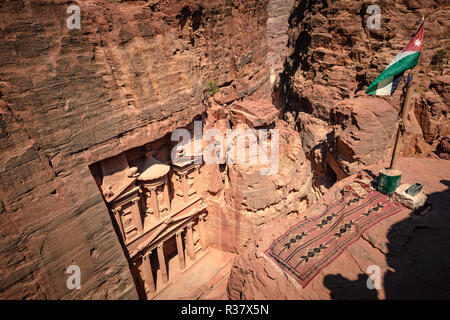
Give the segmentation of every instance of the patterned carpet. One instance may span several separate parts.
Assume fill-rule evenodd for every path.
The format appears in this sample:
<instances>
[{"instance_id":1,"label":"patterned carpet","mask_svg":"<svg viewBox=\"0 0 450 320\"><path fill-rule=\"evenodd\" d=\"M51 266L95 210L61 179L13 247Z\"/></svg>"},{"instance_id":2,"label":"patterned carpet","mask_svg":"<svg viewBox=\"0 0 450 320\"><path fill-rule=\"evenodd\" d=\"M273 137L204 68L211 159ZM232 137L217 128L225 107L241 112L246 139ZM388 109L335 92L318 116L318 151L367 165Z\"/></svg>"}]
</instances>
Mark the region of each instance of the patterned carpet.
<instances>
[{"instance_id":1,"label":"patterned carpet","mask_svg":"<svg viewBox=\"0 0 450 320\"><path fill-rule=\"evenodd\" d=\"M371 189L365 195L359 196L354 192L350 191L345 194L342 199L329 206L319 215L299 223L273 242L269 249L264 252L292 276L304 287L325 267L340 255L345 248L360 238L364 231L384 219L403 210L404 209L391 202L389 197Z\"/></svg>"}]
</instances>

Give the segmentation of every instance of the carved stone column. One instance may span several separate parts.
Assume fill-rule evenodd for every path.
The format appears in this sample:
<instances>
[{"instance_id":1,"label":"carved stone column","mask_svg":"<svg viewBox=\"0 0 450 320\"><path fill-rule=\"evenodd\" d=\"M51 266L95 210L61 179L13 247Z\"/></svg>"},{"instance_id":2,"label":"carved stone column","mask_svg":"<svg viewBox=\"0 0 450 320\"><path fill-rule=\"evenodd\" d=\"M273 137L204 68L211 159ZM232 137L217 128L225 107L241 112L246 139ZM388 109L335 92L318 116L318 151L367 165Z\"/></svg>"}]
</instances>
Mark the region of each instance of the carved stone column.
<instances>
[{"instance_id":1,"label":"carved stone column","mask_svg":"<svg viewBox=\"0 0 450 320\"><path fill-rule=\"evenodd\" d=\"M119 227L122 237L123 240L126 241L124 229L121 214L121 209L123 209L119 206L112 210L113 213L116 219L116 221Z\"/></svg>"},{"instance_id":2,"label":"carved stone column","mask_svg":"<svg viewBox=\"0 0 450 320\"><path fill-rule=\"evenodd\" d=\"M187 226L186 238L187 244L187 248L188 254L192 262L193 261L195 260L195 253L193 237L193 229L192 231L193 222L190 222Z\"/></svg>"},{"instance_id":3,"label":"carved stone column","mask_svg":"<svg viewBox=\"0 0 450 320\"><path fill-rule=\"evenodd\" d=\"M160 269L161 271L162 281L163 283L167 283L168 279L167 269L166 264L163 247L163 243L160 243L157 248L158 257Z\"/></svg>"},{"instance_id":4,"label":"carved stone column","mask_svg":"<svg viewBox=\"0 0 450 320\"><path fill-rule=\"evenodd\" d=\"M188 202L188 197L187 180L186 182L187 177L186 173L182 173L181 175L182 183L182 189L184 202Z\"/></svg>"},{"instance_id":5,"label":"carved stone column","mask_svg":"<svg viewBox=\"0 0 450 320\"><path fill-rule=\"evenodd\" d=\"M143 256L143 262L142 262L144 277L147 284L149 288L150 293L153 294L156 292L156 289L154 281L152 269L151 265L150 256L151 252L149 252Z\"/></svg>"},{"instance_id":6,"label":"carved stone column","mask_svg":"<svg viewBox=\"0 0 450 320\"><path fill-rule=\"evenodd\" d=\"M195 165L194 172L194 188L196 193L198 194L200 193L198 189L200 184L199 183L199 170L200 166L198 164L196 167Z\"/></svg>"},{"instance_id":7,"label":"carved stone column","mask_svg":"<svg viewBox=\"0 0 450 320\"><path fill-rule=\"evenodd\" d=\"M160 215L158 203L156 196L156 188L150 188L150 194L152 205L154 215L156 219L159 219L160 217Z\"/></svg>"},{"instance_id":8,"label":"carved stone column","mask_svg":"<svg viewBox=\"0 0 450 320\"><path fill-rule=\"evenodd\" d=\"M180 271L183 271L185 268L185 259L183 245L182 240L183 242L182 235L182 231L180 231L176 233L176 237L177 249L180 267Z\"/></svg>"},{"instance_id":9,"label":"carved stone column","mask_svg":"<svg viewBox=\"0 0 450 320\"><path fill-rule=\"evenodd\" d=\"M200 242L203 249L206 249L207 245L206 242L205 225L205 220L206 214L201 214L199 217L199 224Z\"/></svg>"},{"instance_id":10,"label":"carved stone column","mask_svg":"<svg viewBox=\"0 0 450 320\"><path fill-rule=\"evenodd\" d=\"M143 224L140 210L139 205L139 198L136 198L132 200L132 206L131 210L133 217L133 219L135 223L138 230L138 233L141 234L143 230Z\"/></svg>"},{"instance_id":11,"label":"carved stone column","mask_svg":"<svg viewBox=\"0 0 450 320\"><path fill-rule=\"evenodd\" d=\"M163 186L163 192L164 202L168 212L169 214L171 211L171 207L169 193L169 187L167 179Z\"/></svg>"}]
</instances>

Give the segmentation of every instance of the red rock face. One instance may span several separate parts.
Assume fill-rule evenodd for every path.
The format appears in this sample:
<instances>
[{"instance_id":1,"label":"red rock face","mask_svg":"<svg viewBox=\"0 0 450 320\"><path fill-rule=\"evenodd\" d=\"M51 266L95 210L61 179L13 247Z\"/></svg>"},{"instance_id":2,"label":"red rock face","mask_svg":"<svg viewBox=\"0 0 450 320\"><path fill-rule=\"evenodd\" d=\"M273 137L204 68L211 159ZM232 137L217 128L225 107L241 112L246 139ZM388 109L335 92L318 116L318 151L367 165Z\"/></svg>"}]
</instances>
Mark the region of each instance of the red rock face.
<instances>
[{"instance_id":1,"label":"red rock face","mask_svg":"<svg viewBox=\"0 0 450 320\"><path fill-rule=\"evenodd\" d=\"M246 130L252 134L261 129L279 133L278 169L271 175L261 175L264 165L231 163L204 165L199 172L201 198L207 204L205 227L207 245L227 252L226 265L233 253L243 253L236 261L228 290L230 298L259 298L325 297L322 287L300 296L294 287L284 283L270 266L262 264L255 241L270 228L277 233L300 217L336 179L343 179L370 164L385 159L391 147L399 101L399 92L391 99L367 97L361 91L384 67L401 48L415 30L419 15L426 12L429 23L419 76L420 85L408 123L403 155L426 155L435 150L439 157L448 159L450 150L448 133L448 65L434 57L438 49L447 50L448 9L439 1L429 1L419 10L416 1L405 1L389 8L383 18L383 31L367 31L364 26L365 8L355 1L232 0L226 1L176 0L130 1L91 0L80 1L81 29L68 30L66 23L70 15L66 10L74 1L18 1L0 2L1 39L0 45L0 224L2 231L0 242L0 298L8 299L138 299L135 284L141 275L131 274L128 256L117 235L105 202L124 191L141 173L131 164L148 155L170 163L170 134L177 128L192 128L193 119L203 119L203 130L214 128L225 135L228 129ZM66 284L70 264L81 268L81 290L69 290ZM271 90L270 76L282 70L281 65L286 65L272 95L278 108L268 101ZM204 288L187 288L178 295L200 297ZM338 196L339 183L322 201ZM212 279L203 279L205 287L220 280L217 275ZM199 270L226 270L219 265L209 268L203 264ZM376 246L372 241L353 255ZM440 173L444 165L436 159ZM287 21L291 27L286 37ZM245 153L251 148L246 142Z\"/></svg>"},{"instance_id":2,"label":"red rock face","mask_svg":"<svg viewBox=\"0 0 450 320\"><path fill-rule=\"evenodd\" d=\"M287 50L289 19L290 13L293 8L295 0L270 0L267 9L268 13L267 28L267 38L268 46L267 61L271 70L271 82L274 82L279 73L283 72L283 65Z\"/></svg>"},{"instance_id":3,"label":"red rock face","mask_svg":"<svg viewBox=\"0 0 450 320\"><path fill-rule=\"evenodd\" d=\"M318 185L326 186L328 167L339 177L355 173L364 166L371 164L390 154L396 117L399 110L402 84L393 97L369 99L364 90L384 69L393 58L410 40L419 26L422 14L426 16L424 46L417 70L417 88L413 100L413 107L406 124L407 134L402 151L403 156L417 155L426 157L438 147L439 156L446 158L445 142L439 143L448 136L448 66L445 62L449 53L448 43L449 7L442 1L418 1L385 2L381 7L381 29L368 30L366 22L370 15L366 13L369 3L343 1L296 1L290 19L288 51L285 70L275 88L273 96L276 105L284 110L284 116L300 133L309 158L312 162Z\"/></svg>"},{"instance_id":4,"label":"red rock face","mask_svg":"<svg viewBox=\"0 0 450 320\"><path fill-rule=\"evenodd\" d=\"M220 92L233 92L232 100L247 96L266 97L269 89L269 71L265 63L266 50L265 29L267 1L183 1L101 1L79 1L81 12L81 30L69 30L66 26L67 8L73 1L7 1L0 4L3 37L0 41L0 127L1 169L0 222L2 229L0 261L2 272L0 294L1 298L81 298L136 299L137 295L124 254L112 226L108 211L88 166L93 163L156 140L178 128L185 126L204 111L203 99L207 81L217 82ZM81 267L82 286L80 290L67 290L65 269L73 263Z\"/></svg>"},{"instance_id":5,"label":"red rock face","mask_svg":"<svg viewBox=\"0 0 450 320\"><path fill-rule=\"evenodd\" d=\"M272 104L262 100L245 100L235 103L226 110L212 102L207 110L208 116L206 128L214 128L224 133L230 128L247 137L245 151L246 156L245 163L237 163L237 156L231 156L235 163L229 161L220 168L210 165L205 167L209 170L209 182L212 186L207 197L210 229L209 241L212 245L223 250L235 252L241 252L247 242L251 239L269 222L280 217L296 216L305 210L315 199L311 193L312 179L310 162L306 159L299 134L282 120L278 119L278 111ZM260 129L278 131L279 150L277 164L272 174L262 174L261 170L269 167L257 159L252 162L251 153L250 138L254 137L258 149L262 145L255 131Z\"/></svg>"}]
</instances>

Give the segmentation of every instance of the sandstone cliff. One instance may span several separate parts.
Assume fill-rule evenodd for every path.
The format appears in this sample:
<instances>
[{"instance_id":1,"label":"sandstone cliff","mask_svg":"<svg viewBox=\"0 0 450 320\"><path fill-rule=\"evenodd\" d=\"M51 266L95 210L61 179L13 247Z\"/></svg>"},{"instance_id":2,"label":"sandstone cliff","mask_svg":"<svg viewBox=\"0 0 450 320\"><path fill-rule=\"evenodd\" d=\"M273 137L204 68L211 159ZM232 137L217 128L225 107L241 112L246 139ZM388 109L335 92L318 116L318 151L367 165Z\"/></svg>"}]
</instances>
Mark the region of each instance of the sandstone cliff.
<instances>
[{"instance_id":1,"label":"sandstone cliff","mask_svg":"<svg viewBox=\"0 0 450 320\"><path fill-rule=\"evenodd\" d=\"M279 131L279 170L270 175L261 175L262 165L232 163L203 165L200 176L202 199L207 204L206 233L208 244L231 255L242 253L236 261L228 287L230 298L315 298L330 297L319 277L310 289L301 291L285 276L261 258L260 250L278 233L299 219L311 215L336 195L347 177L376 162L382 162L390 153L400 99L400 88L393 98L369 98L363 91L415 32L422 13L427 17L425 44L418 75L419 86L406 128L408 132L403 154L448 159L450 154L448 109L449 83L447 58L449 9L443 1L382 1L382 30L368 30L365 25L369 1L287 0L182 0L87 0L78 2L81 12L81 29L68 30L66 21L70 14L65 10L75 2L66 0L8 0L0 2L0 227L0 297L6 299L137 299L138 295L126 256L115 231L95 171L105 159L122 158L126 177L128 156L136 160L135 149L151 149L169 159L170 135L176 128L191 128L194 120L203 119L203 129L215 129L222 133L230 129L245 129L253 139L259 129ZM392 219L377 227L378 234L368 232L356 247L349 248L339 261L350 266L345 276L354 277L364 259L372 259L387 268L391 265L384 262L387 228L399 221ZM448 160L407 160L411 183L434 169L433 180L424 184L430 194L442 191ZM74 264L81 267L82 286L80 290L69 290L66 285L68 266ZM411 229L408 223L398 231L408 238L423 226ZM439 253L439 239L429 234L432 253ZM393 260L409 263L418 257L414 252ZM313 204L335 181L341 179L318 205ZM436 221L424 221L426 227L434 228L444 221L438 217ZM270 102L271 80L276 82L272 97L278 109ZM417 165L422 169L414 173L411 168ZM341 287L332 280L331 287ZM437 265L444 270L448 264Z\"/></svg>"},{"instance_id":2,"label":"sandstone cliff","mask_svg":"<svg viewBox=\"0 0 450 320\"><path fill-rule=\"evenodd\" d=\"M224 132L232 127L238 136L245 136L246 147L245 152L246 159L245 163L239 162L235 153L229 153L230 158L226 165L219 167L207 166L210 170L209 182L213 184L207 197L209 205L210 237L211 244L221 249L238 253L242 251L248 241L270 222L281 217L296 217L315 201L315 197L312 193L312 178L310 161L306 159L300 136L293 128L289 127L285 121L278 119L279 111L269 102L262 100L237 102L224 112L224 108L212 101L207 111L208 117L205 129L212 128ZM277 158L270 158L270 165L250 157L260 156L261 150L249 152L254 147L260 148L263 142L259 138L255 131L262 128L277 130L279 136L271 138L278 141L278 151L267 150L268 157L277 151ZM261 173L270 169L269 174Z\"/></svg>"},{"instance_id":3,"label":"sandstone cliff","mask_svg":"<svg viewBox=\"0 0 450 320\"><path fill-rule=\"evenodd\" d=\"M402 83L393 97L381 98L368 97L364 90L410 40L419 26L422 14L426 17L424 47L417 69L417 88L413 100L413 107L406 125L407 134L402 152L404 156L436 156L435 151L442 158L448 158L448 137L449 133L448 92L449 85L448 70L449 39L448 34L450 9L446 1L382 1L377 4L381 11L381 28L369 30L366 24L370 14L365 12L372 1L317 1L304 0L295 2L290 18L288 52L284 71L274 91L274 101L283 110L285 119L298 129L309 157L312 161L318 186L330 186L330 176L335 176L339 179L360 170L365 166L374 163L390 154L395 123L400 106Z\"/></svg>"},{"instance_id":4,"label":"sandstone cliff","mask_svg":"<svg viewBox=\"0 0 450 320\"><path fill-rule=\"evenodd\" d=\"M289 22L290 13L293 8L294 0L270 0L267 9L268 13L267 28L267 38L268 46L267 61L271 70L271 84L275 81L279 73L283 72L283 65L287 51L287 47Z\"/></svg>"},{"instance_id":5,"label":"sandstone cliff","mask_svg":"<svg viewBox=\"0 0 450 320\"><path fill-rule=\"evenodd\" d=\"M446 272L450 263L444 255L449 242L446 212L448 193L449 165L448 160L449 140L448 97L449 7L445 1L382 1L377 3L381 10L381 29L368 30L366 23L369 15L366 11L373 1L330 1L296 0L289 19L288 48L283 72L275 84L273 99L286 121L300 133L303 148L311 162L314 175L313 190L325 194L322 199L292 219L283 217L264 225L236 258L228 284L228 294L231 299L356 299L441 298L449 296ZM341 187L356 180L355 174L365 169L361 174L375 177L391 154L402 93L403 82L393 97L369 97L364 90L408 42L419 27L422 14L426 16L424 49L417 69L417 86L412 109L405 124L407 132L402 150L403 156L422 157L426 159L402 158L399 165L406 183L422 182L431 205L423 216L406 210L383 221L365 232L361 238L349 247L303 289L298 282L265 256L264 252L275 239L297 223L322 212L323 208L341 197ZM382 274L382 288L376 291L367 289L367 268L371 265L380 266Z\"/></svg>"},{"instance_id":6,"label":"sandstone cliff","mask_svg":"<svg viewBox=\"0 0 450 320\"><path fill-rule=\"evenodd\" d=\"M177 128L185 126L204 111L204 91L208 81L215 82L221 92L229 93L227 103L246 96L267 97L269 85L269 70L265 63L267 47L265 39L266 1L115 1L99 0L79 1L81 12L81 30L69 30L66 26L67 8L73 1L21 1L0 2L1 35L0 40L0 189L0 224L2 228L0 258L0 297L5 298L86 298L124 299L137 297L126 259L112 226L108 211L88 166L93 163L163 137ZM66 268L73 263L81 267L82 289L71 291L66 288Z\"/></svg>"}]
</instances>

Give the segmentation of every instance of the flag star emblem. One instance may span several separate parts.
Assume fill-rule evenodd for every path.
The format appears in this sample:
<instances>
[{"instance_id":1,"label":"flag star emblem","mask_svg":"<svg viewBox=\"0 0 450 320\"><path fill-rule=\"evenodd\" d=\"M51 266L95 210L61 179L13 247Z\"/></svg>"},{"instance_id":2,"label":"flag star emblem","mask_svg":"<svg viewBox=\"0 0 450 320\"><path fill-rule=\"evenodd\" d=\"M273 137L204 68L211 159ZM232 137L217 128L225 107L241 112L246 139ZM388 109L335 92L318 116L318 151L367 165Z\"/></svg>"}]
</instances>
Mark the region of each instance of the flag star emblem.
<instances>
[{"instance_id":1,"label":"flag star emblem","mask_svg":"<svg viewBox=\"0 0 450 320\"><path fill-rule=\"evenodd\" d=\"M423 43L418 39L414 41L414 45L418 47L421 47L419 46Z\"/></svg>"}]
</instances>

